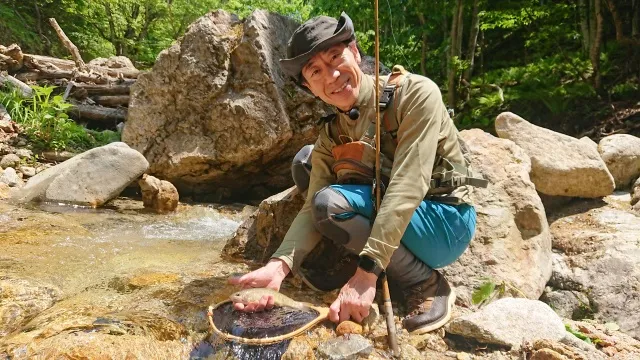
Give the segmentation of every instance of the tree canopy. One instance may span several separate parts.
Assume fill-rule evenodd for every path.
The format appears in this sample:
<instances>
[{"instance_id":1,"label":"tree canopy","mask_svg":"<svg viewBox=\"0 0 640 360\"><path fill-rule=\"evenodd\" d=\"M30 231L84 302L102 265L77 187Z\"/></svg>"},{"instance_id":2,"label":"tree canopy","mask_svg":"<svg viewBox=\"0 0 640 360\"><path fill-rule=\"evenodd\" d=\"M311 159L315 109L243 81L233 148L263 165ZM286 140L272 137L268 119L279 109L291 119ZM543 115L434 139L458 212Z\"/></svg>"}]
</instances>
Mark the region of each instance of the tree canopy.
<instances>
[{"instance_id":1,"label":"tree canopy","mask_svg":"<svg viewBox=\"0 0 640 360\"><path fill-rule=\"evenodd\" d=\"M428 76L440 85L448 106L456 110L456 121L459 127L481 127L489 129L498 112L510 110L541 124L568 133L584 130L593 119L613 114L617 105L636 102L640 99L640 0L496 0L440 0L428 1L406 0L392 1L380 1L381 60L388 65L401 64L413 72ZM373 2L357 0L26 0L4 0L0 5L0 44L18 43L25 52L67 57L46 19L54 17L87 59L116 55L128 55L140 68L150 67L160 51L168 47L185 32L190 23L211 10L222 9L245 17L256 9L265 9L292 17L299 21L321 14L337 17L341 11L347 12L354 21L359 45L366 54L374 55Z\"/></svg>"}]
</instances>

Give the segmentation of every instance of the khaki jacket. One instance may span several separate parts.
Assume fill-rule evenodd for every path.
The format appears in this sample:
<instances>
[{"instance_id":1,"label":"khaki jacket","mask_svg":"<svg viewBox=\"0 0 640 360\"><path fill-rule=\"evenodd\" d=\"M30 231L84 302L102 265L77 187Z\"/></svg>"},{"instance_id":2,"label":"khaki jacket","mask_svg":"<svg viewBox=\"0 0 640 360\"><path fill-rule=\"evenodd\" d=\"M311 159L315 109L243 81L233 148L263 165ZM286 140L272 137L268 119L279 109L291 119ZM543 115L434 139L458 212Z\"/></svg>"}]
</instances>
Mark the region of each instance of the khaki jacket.
<instances>
[{"instance_id":1,"label":"khaki jacket","mask_svg":"<svg viewBox=\"0 0 640 360\"><path fill-rule=\"evenodd\" d=\"M397 147L388 136L381 136L381 152L393 161L390 180L367 242L360 255L367 255L386 268L394 251L398 246L412 215L427 193L436 156L439 155L457 163L464 164L464 159L458 140L458 132L445 107L439 88L432 80L412 73L395 93L393 106L385 111L396 111L396 117L400 123L397 134ZM283 241L272 257L282 259L292 269L296 269L303 259L321 240L321 235L314 228L311 211L313 197L316 192L336 182L336 176L331 170L334 160L331 150L336 144L327 132L327 126L319 135L312 153L312 167L306 202L294 220ZM361 111L358 120L351 120L345 114L339 113L336 120L342 134L346 134L354 139L360 139L366 132L371 122L375 122L376 106L374 78L368 75L363 75L358 99L355 105ZM468 203L468 186L462 186L453 194ZM387 77L380 77L380 89L381 93Z\"/></svg>"}]
</instances>

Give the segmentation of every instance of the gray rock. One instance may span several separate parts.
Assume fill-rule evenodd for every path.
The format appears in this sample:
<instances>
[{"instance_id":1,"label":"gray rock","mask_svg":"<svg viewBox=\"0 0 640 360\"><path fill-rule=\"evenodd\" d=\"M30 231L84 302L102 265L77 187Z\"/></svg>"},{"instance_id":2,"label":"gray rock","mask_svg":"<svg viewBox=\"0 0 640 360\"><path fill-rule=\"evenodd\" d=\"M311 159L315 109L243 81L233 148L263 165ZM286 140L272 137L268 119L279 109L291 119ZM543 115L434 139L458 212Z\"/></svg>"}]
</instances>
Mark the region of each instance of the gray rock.
<instances>
[{"instance_id":1,"label":"gray rock","mask_svg":"<svg viewBox=\"0 0 640 360\"><path fill-rule=\"evenodd\" d=\"M16 167L20 162L20 158L18 155L14 154L8 154L4 156L3 156L1 160L0 161L0 168L1 168L5 169L9 167Z\"/></svg>"},{"instance_id":2,"label":"gray rock","mask_svg":"<svg viewBox=\"0 0 640 360\"><path fill-rule=\"evenodd\" d=\"M18 149L15 151L15 155L22 159L28 159L32 157L33 156L33 152L31 150L22 148L24 149Z\"/></svg>"},{"instance_id":3,"label":"gray rock","mask_svg":"<svg viewBox=\"0 0 640 360\"><path fill-rule=\"evenodd\" d=\"M26 185L15 197L18 201L26 202L33 201L46 201L72 203L93 206L100 206L118 195L126 186L144 173L149 165L146 159L138 152L129 148L125 143L112 143L101 147L92 149L62 163L39 173L28 181Z\"/></svg>"},{"instance_id":4,"label":"gray rock","mask_svg":"<svg viewBox=\"0 0 640 360\"><path fill-rule=\"evenodd\" d=\"M640 337L640 300L637 290L640 286L640 219L637 215L620 209L615 204L591 209L584 214L575 210L585 208L578 203L575 208L566 209L569 215L555 221L552 228L555 246L562 249L566 252L555 255L553 266L553 274L550 285L557 289L583 292L589 299L589 308L583 310L590 313L596 320L604 322L614 322L619 325L622 331L634 337Z\"/></svg>"},{"instance_id":5,"label":"gray rock","mask_svg":"<svg viewBox=\"0 0 640 360\"><path fill-rule=\"evenodd\" d=\"M230 195L239 194L246 195L248 189L261 185L273 191L286 189L293 184L290 173L291 159L303 145L313 143L317 136L316 119L329 111L328 107L288 79L282 74L278 60L285 57L287 40L299 24L289 17L258 10L243 20L223 11L212 12L195 21L176 44L160 53L151 72L139 76L132 88L128 116L122 135L122 140L143 154L150 163L149 174L173 183L181 193L196 194L214 193L220 187L229 187Z\"/></svg>"},{"instance_id":6,"label":"gray rock","mask_svg":"<svg viewBox=\"0 0 640 360\"><path fill-rule=\"evenodd\" d=\"M495 121L496 131L499 136L513 141L524 150L531 159L531 180L535 185L537 190L548 195L583 197L589 198L606 196L612 193L615 187L614 180L596 149L587 141L581 140L543 128L534 125L530 123L513 113L506 112L500 114Z\"/></svg>"},{"instance_id":7,"label":"gray rock","mask_svg":"<svg viewBox=\"0 0 640 360\"><path fill-rule=\"evenodd\" d=\"M360 357L367 357L373 351L373 347L372 343L361 335L351 334L329 340L319 345L317 349L318 354L321 359L338 360L347 360L356 359Z\"/></svg>"},{"instance_id":8,"label":"gray rock","mask_svg":"<svg viewBox=\"0 0 640 360\"><path fill-rule=\"evenodd\" d=\"M640 176L635 182L632 187L631 204L632 205L636 205L640 200Z\"/></svg>"},{"instance_id":9,"label":"gray rock","mask_svg":"<svg viewBox=\"0 0 640 360\"><path fill-rule=\"evenodd\" d=\"M468 145L473 169L489 180L489 186L485 188L474 188L472 197L477 213L476 234L468 249L459 260L443 269L448 279L455 286L459 302L471 305L471 294L490 277L496 283L506 282L520 290L529 298L539 298L543 291L551 275L551 238L544 209L533 184L529 179L530 161L525 152L511 141L497 138L478 129L461 131L461 136Z\"/></svg>"},{"instance_id":10,"label":"gray rock","mask_svg":"<svg viewBox=\"0 0 640 360\"><path fill-rule=\"evenodd\" d=\"M87 65L96 66L100 66L115 69L122 69L122 68L135 70L136 69L134 65L130 59L124 56L112 56L108 58L95 58L88 62Z\"/></svg>"},{"instance_id":11,"label":"gray rock","mask_svg":"<svg viewBox=\"0 0 640 360\"><path fill-rule=\"evenodd\" d=\"M238 260L249 260L261 262L266 262L279 246L294 219L304 203L304 199L299 195L296 186L263 200L256 211L246 220L242 223L234 236L225 245L222 252L226 258Z\"/></svg>"},{"instance_id":12,"label":"gray rock","mask_svg":"<svg viewBox=\"0 0 640 360\"><path fill-rule=\"evenodd\" d=\"M22 187L23 183L23 181L12 167L7 167L9 168L4 169L0 177L0 182L6 184L11 187Z\"/></svg>"},{"instance_id":13,"label":"gray rock","mask_svg":"<svg viewBox=\"0 0 640 360\"><path fill-rule=\"evenodd\" d=\"M520 348L524 341L532 342L536 340L543 339L558 341L565 337L566 331L561 318L547 305L540 301L520 298L503 298L490 304L473 314L463 316L452 321L449 329L451 333L473 338L484 343L503 345L516 349Z\"/></svg>"},{"instance_id":14,"label":"gray rock","mask_svg":"<svg viewBox=\"0 0 640 360\"><path fill-rule=\"evenodd\" d=\"M541 300L550 306L560 317L573 319L575 314L579 314L582 308L590 306L590 301L586 295L578 291L556 290L547 289L541 298Z\"/></svg>"},{"instance_id":15,"label":"gray rock","mask_svg":"<svg viewBox=\"0 0 640 360\"><path fill-rule=\"evenodd\" d=\"M1 104L0 105L0 130L7 133L9 132L13 132L13 127L11 122L11 118L5 107Z\"/></svg>"},{"instance_id":16,"label":"gray rock","mask_svg":"<svg viewBox=\"0 0 640 360\"><path fill-rule=\"evenodd\" d=\"M32 167L26 166L21 166L17 169L26 177L32 177L36 175L36 169Z\"/></svg>"},{"instance_id":17,"label":"gray rock","mask_svg":"<svg viewBox=\"0 0 640 360\"><path fill-rule=\"evenodd\" d=\"M607 167L614 178L617 189L623 189L628 187L640 174L640 138L626 134L617 134L603 138L598 145L598 150Z\"/></svg>"}]
</instances>

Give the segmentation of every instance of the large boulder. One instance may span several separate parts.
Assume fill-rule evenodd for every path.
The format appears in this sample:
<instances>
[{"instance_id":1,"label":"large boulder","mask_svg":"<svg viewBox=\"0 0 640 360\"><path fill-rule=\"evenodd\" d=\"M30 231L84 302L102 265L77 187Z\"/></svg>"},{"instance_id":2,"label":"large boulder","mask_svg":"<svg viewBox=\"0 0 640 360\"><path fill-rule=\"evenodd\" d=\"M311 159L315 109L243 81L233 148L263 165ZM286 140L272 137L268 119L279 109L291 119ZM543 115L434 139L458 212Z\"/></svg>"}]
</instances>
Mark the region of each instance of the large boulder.
<instances>
[{"instance_id":1,"label":"large boulder","mask_svg":"<svg viewBox=\"0 0 640 360\"><path fill-rule=\"evenodd\" d=\"M290 173L290 161L302 146L313 142L317 135L316 119L328 111L326 106L284 76L280 69L278 60L285 57L287 41L299 23L287 17L263 11L256 11L244 20L223 11L216 11L203 16L191 25L181 40L159 55L152 71L139 77L132 89L127 122L121 138L133 148L143 153L150 163L149 173L174 183L183 196L220 192L220 188L227 188L230 195L250 195L250 189L259 185L271 191L284 189L292 184Z\"/></svg>"},{"instance_id":2,"label":"large boulder","mask_svg":"<svg viewBox=\"0 0 640 360\"><path fill-rule=\"evenodd\" d=\"M532 164L524 151L511 141L497 138L478 129L461 131L461 136L467 143L473 168L489 180L488 188L474 188L473 199L477 212L477 222L476 235L469 248L457 262L443 269L456 289L461 302L470 305L472 292L489 278L496 284L506 283L508 288L516 288L530 299L539 299L551 274L551 240L544 208L532 182L528 179Z\"/></svg>"},{"instance_id":3,"label":"large boulder","mask_svg":"<svg viewBox=\"0 0 640 360\"><path fill-rule=\"evenodd\" d=\"M138 152L130 148L125 143L112 143L107 145L89 150L70 159L58 165L45 170L30 178L25 187L13 197L22 202L37 201L46 201L70 203L98 207L120 194L125 187L144 173L148 167L148 161Z\"/></svg>"},{"instance_id":4,"label":"large boulder","mask_svg":"<svg viewBox=\"0 0 640 360\"><path fill-rule=\"evenodd\" d=\"M604 138L599 142L598 150L608 169L615 180L616 188L620 189L628 187L634 180L640 176L640 138L626 134L616 134Z\"/></svg>"},{"instance_id":5,"label":"large boulder","mask_svg":"<svg viewBox=\"0 0 640 360\"><path fill-rule=\"evenodd\" d=\"M640 292L640 242L640 217L623 208L620 201L612 195L601 201L581 201L571 204L555 217L550 219L554 247L558 252L553 259L553 274L549 284L552 290L549 295L558 294L569 291L583 294L588 300L582 300L577 308L572 310L572 317L578 319L594 317L597 321L617 323L622 331L640 340Z\"/></svg>"},{"instance_id":6,"label":"large boulder","mask_svg":"<svg viewBox=\"0 0 640 360\"><path fill-rule=\"evenodd\" d=\"M571 196L588 198L605 196L611 194L615 187L613 178L592 142L581 140L534 125L513 113L507 112L499 114L495 122L496 131L499 137L511 140L521 147L531 159L531 180L539 192L549 195Z\"/></svg>"}]
</instances>

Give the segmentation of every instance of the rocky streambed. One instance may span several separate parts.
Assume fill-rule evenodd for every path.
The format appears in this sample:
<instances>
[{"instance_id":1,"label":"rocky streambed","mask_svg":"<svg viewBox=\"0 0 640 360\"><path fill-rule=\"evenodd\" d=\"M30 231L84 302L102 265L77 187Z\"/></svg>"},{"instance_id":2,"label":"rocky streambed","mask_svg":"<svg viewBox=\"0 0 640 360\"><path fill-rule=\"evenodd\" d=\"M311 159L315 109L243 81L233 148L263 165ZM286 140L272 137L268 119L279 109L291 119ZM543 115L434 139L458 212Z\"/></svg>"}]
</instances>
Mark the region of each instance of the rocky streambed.
<instances>
[{"instance_id":1,"label":"rocky streambed","mask_svg":"<svg viewBox=\"0 0 640 360\"><path fill-rule=\"evenodd\" d=\"M235 346L224 347L210 334L206 317L207 306L225 299L236 289L225 282L230 275L251 270L248 265L222 260L219 252L240 226L257 208L246 205L181 205L175 213L167 215L153 214L144 209L140 201L117 199L104 208L96 209L49 204L26 207L0 201L0 357L10 359L203 359L280 358L288 359L311 358L358 358L381 359L390 358L387 348L386 328L382 317L362 336L337 337L333 323L324 322L306 334L271 350ZM481 309L456 308L456 319L443 329L430 334L411 336L400 328L400 319L396 316L403 359L516 359L527 358L542 359L544 354L557 354L547 359L596 359L615 358L632 359L640 357L640 342L621 332L619 325L597 321L579 322L561 318L543 303L535 300L505 298ZM294 278L286 282L282 291L294 298L320 305L330 304L336 294L316 294ZM574 212L554 222L552 229L565 222L564 233L570 233L576 221ZM565 331L565 324L570 325L573 333L594 339L590 344ZM621 211L616 196L611 198L608 211ZM612 218L605 215L599 217L604 222L612 222ZM609 239L614 233L610 227L605 227ZM626 233L631 225L626 218ZM597 207L590 212L604 211ZM520 341L529 337L535 341Z\"/></svg>"}]
</instances>

